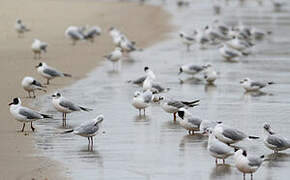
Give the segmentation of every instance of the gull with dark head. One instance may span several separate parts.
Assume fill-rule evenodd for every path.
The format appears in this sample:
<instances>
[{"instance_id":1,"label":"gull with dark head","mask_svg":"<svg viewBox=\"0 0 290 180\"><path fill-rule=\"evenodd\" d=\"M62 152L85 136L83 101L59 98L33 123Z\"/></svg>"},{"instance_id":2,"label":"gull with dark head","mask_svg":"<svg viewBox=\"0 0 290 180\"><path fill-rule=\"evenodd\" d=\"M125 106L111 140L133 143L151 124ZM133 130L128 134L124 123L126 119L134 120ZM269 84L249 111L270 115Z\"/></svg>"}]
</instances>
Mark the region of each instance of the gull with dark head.
<instances>
[{"instance_id":1,"label":"gull with dark head","mask_svg":"<svg viewBox=\"0 0 290 180\"><path fill-rule=\"evenodd\" d=\"M253 173L255 173L259 168L262 164L264 160L264 155L260 156L258 156L248 155L247 151L245 150L239 149L235 149L236 152L235 153L234 157L235 161L235 165L238 170L243 173L243 179L245 180L246 173L247 174L251 174L251 179L253 179Z\"/></svg>"},{"instance_id":2,"label":"gull with dark head","mask_svg":"<svg viewBox=\"0 0 290 180\"><path fill-rule=\"evenodd\" d=\"M36 90L40 90L46 92L45 86L44 86L39 82L32 77L27 77L29 76L25 77L24 77L21 83L22 86L24 90L28 92L29 98L31 98L31 91L33 94L33 98L37 97L35 96L35 92Z\"/></svg>"},{"instance_id":3,"label":"gull with dark head","mask_svg":"<svg viewBox=\"0 0 290 180\"><path fill-rule=\"evenodd\" d=\"M89 40L93 43L95 38L97 37L95 36L100 36L101 34L101 28L97 26L93 26L87 29L87 30L84 34L84 39Z\"/></svg>"},{"instance_id":4,"label":"gull with dark head","mask_svg":"<svg viewBox=\"0 0 290 180\"><path fill-rule=\"evenodd\" d=\"M274 153L278 153L279 151L283 151L290 148L290 140L286 139L286 138L279 135L274 132L271 127L270 124L266 123L263 126L263 127L265 131L265 136L264 143L266 146L268 148L274 151Z\"/></svg>"},{"instance_id":5,"label":"gull with dark head","mask_svg":"<svg viewBox=\"0 0 290 180\"><path fill-rule=\"evenodd\" d=\"M176 121L176 113L182 108L190 108L199 105L199 101L201 100L195 100L190 102L186 101L179 101L175 100L165 99L165 97L160 97L159 99L161 103L162 104L160 104L163 110L168 113L173 114L174 121Z\"/></svg>"},{"instance_id":6,"label":"gull with dark head","mask_svg":"<svg viewBox=\"0 0 290 180\"><path fill-rule=\"evenodd\" d=\"M64 98L61 94L57 92L58 93L53 94L52 97L52 103L56 110L62 113L63 114L62 119L63 117L63 127L66 127L66 117L67 113L69 113L79 111L91 111L91 109L87 108L77 105L71 101Z\"/></svg>"},{"instance_id":7,"label":"gull with dark head","mask_svg":"<svg viewBox=\"0 0 290 180\"><path fill-rule=\"evenodd\" d=\"M49 83L49 81L55 78L60 77L72 77L72 75L65 73L59 71L54 68L49 66L45 63L44 62L40 62L36 67L37 68L37 72L44 78L47 80L47 86Z\"/></svg>"},{"instance_id":8,"label":"gull with dark head","mask_svg":"<svg viewBox=\"0 0 290 180\"><path fill-rule=\"evenodd\" d=\"M20 122L23 123L23 126L21 130L23 132L25 127L25 123L31 123L31 127L32 131L35 131L35 129L33 126L33 121L40 120L38 119L43 119L52 118L52 116L38 112L26 107L23 106L22 107L20 98L14 98L12 102L9 104L10 108L10 112L15 119Z\"/></svg>"},{"instance_id":9,"label":"gull with dark head","mask_svg":"<svg viewBox=\"0 0 290 180\"><path fill-rule=\"evenodd\" d=\"M194 133L194 131L198 131L200 130L199 128L202 121L201 119L194 117L193 116L188 110L184 108L180 108L178 112L177 113L180 118L181 118L181 122L180 120L179 123L183 128L187 130L190 135L193 135Z\"/></svg>"}]
</instances>

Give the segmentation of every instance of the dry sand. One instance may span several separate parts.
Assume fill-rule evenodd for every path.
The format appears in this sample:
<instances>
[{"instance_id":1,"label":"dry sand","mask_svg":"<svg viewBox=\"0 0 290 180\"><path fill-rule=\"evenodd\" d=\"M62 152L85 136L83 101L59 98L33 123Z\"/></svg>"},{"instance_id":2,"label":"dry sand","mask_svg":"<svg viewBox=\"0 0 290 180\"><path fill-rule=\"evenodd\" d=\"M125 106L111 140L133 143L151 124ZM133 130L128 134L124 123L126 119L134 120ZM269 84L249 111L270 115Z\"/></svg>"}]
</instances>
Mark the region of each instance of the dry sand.
<instances>
[{"instance_id":1,"label":"dry sand","mask_svg":"<svg viewBox=\"0 0 290 180\"><path fill-rule=\"evenodd\" d=\"M72 83L77 80L85 77L88 72L97 66L99 61L103 60L102 56L111 51L113 47L109 36L107 30L110 26L114 26L120 29L128 35L130 39L135 40L139 46L144 47L149 45L164 38L166 33L172 28L168 24L169 15L158 7L148 6L142 6L132 3L116 3L108 2L104 3L95 1L83 0L19 0L15 1L7 0L1 0L0 15L1 19L0 24L0 57L1 69L0 73L1 89L1 103L2 107L0 110L1 115L0 138L1 142L0 157L0 173L1 179L67 179L63 173L63 168L57 163L46 158L35 155L37 151L33 143L33 132L26 136L22 133L15 131L20 129L22 125L13 119L9 112L8 104L13 98L18 96L23 98L27 95L21 87L20 83L23 77L28 75L36 78L44 82L36 72L34 66L38 64L39 60L34 59L30 48L33 38L38 38L49 43L48 51L41 60L65 72L73 74L74 78L70 79L56 79L49 87L49 92L56 89ZM103 30L102 36L93 44L83 42L79 43L75 46L71 46L70 41L64 38L64 32L67 26L72 25L87 25L99 25ZM24 38L18 38L16 33L13 28L16 18L21 18L23 21L32 31L25 34ZM26 105L32 100L25 98L23 103ZM40 95L43 93L36 93Z\"/></svg>"}]
</instances>

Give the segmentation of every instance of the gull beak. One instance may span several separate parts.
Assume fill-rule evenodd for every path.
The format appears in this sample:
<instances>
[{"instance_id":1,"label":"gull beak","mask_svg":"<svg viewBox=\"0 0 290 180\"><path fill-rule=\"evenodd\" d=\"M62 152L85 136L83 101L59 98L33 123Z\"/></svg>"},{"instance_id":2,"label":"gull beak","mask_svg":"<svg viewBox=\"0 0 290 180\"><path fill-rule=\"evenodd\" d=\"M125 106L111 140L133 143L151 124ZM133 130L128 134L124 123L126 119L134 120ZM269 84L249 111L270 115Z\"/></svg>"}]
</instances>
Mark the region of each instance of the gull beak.
<instances>
[{"instance_id":1,"label":"gull beak","mask_svg":"<svg viewBox=\"0 0 290 180\"><path fill-rule=\"evenodd\" d=\"M10 106L14 103L12 102L8 104Z\"/></svg>"},{"instance_id":2,"label":"gull beak","mask_svg":"<svg viewBox=\"0 0 290 180\"><path fill-rule=\"evenodd\" d=\"M53 94L51 97L55 97L57 96Z\"/></svg>"},{"instance_id":3,"label":"gull beak","mask_svg":"<svg viewBox=\"0 0 290 180\"><path fill-rule=\"evenodd\" d=\"M245 81L241 80L240 83L241 84Z\"/></svg>"}]
</instances>

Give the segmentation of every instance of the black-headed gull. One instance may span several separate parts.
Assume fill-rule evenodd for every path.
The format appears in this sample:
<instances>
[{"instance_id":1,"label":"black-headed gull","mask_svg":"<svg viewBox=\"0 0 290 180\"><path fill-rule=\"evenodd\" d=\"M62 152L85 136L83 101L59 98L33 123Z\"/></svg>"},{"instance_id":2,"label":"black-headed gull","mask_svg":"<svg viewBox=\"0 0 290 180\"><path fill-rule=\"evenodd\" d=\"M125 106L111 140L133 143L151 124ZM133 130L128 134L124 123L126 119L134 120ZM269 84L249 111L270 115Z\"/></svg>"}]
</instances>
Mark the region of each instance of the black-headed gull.
<instances>
[{"instance_id":1,"label":"black-headed gull","mask_svg":"<svg viewBox=\"0 0 290 180\"><path fill-rule=\"evenodd\" d=\"M181 119L181 121L179 121L179 123L183 128L187 130L189 134L193 135L194 133L194 131L198 131L200 130L199 128L202 121L201 119L194 117L193 116L188 110L184 108L180 108L177 114Z\"/></svg>"},{"instance_id":2,"label":"black-headed gull","mask_svg":"<svg viewBox=\"0 0 290 180\"><path fill-rule=\"evenodd\" d=\"M46 92L45 86L42 85L42 84L32 77L26 76L28 77L24 77L21 83L22 86L24 90L28 92L29 98L31 98L31 91L33 94L33 98L37 97L35 95L35 90L40 90Z\"/></svg>"},{"instance_id":3,"label":"black-headed gull","mask_svg":"<svg viewBox=\"0 0 290 180\"><path fill-rule=\"evenodd\" d=\"M17 33L18 33L18 37L20 37L26 32L30 31L30 29L28 28L23 24L21 19L17 19L15 24L14 27Z\"/></svg>"},{"instance_id":4,"label":"black-headed gull","mask_svg":"<svg viewBox=\"0 0 290 180\"><path fill-rule=\"evenodd\" d=\"M15 98L12 100L14 101L9 104L10 108L10 112L14 118L18 121L23 123L23 126L21 130L23 132L25 127L25 123L31 123L31 127L32 131L35 131L35 129L33 126L33 121L35 121L41 119L52 118L52 116L38 112L26 107L21 106L21 102L20 98Z\"/></svg>"},{"instance_id":5,"label":"black-headed gull","mask_svg":"<svg viewBox=\"0 0 290 180\"><path fill-rule=\"evenodd\" d=\"M79 111L91 111L91 109L87 108L77 105L69 100L68 100L61 95L61 94L57 92L58 93L53 94L52 97L52 103L56 110L60 112L62 112L63 117L63 126L66 127L66 114L69 113Z\"/></svg>"},{"instance_id":6,"label":"black-headed gull","mask_svg":"<svg viewBox=\"0 0 290 180\"><path fill-rule=\"evenodd\" d=\"M254 81L249 78L244 78L244 79L240 81L240 83L245 90L248 91L257 91L269 85L271 85L275 83L273 82L262 82Z\"/></svg>"},{"instance_id":7,"label":"black-headed gull","mask_svg":"<svg viewBox=\"0 0 290 180\"><path fill-rule=\"evenodd\" d=\"M276 134L272 129L270 125L271 124L265 123L263 126L266 135L264 140L264 144L270 149L274 151L274 153L279 153L277 152L285 150L289 148L290 148L290 140L286 139L286 138Z\"/></svg>"},{"instance_id":8,"label":"black-headed gull","mask_svg":"<svg viewBox=\"0 0 290 180\"><path fill-rule=\"evenodd\" d=\"M49 83L49 81L57 77L72 77L72 75L65 73L59 71L54 68L49 66L45 63L44 62L40 62L36 67L37 68L37 72L44 78L47 80L47 86Z\"/></svg>"},{"instance_id":9,"label":"black-headed gull","mask_svg":"<svg viewBox=\"0 0 290 180\"><path fill-rule=\"evenodd\" d=\"M45 42L41 41L38 39L34 39L34 40L31 46L32 51L34 54L34 59L40 59L41 57L41 53L44 52L44 53L48 51L47 50L48 44Z\"/></svg>"},{"instance_id":10,"label":"black-headed gull","mask_svg":"<svg viewBox=\"0 0 290 180\"><path fill-rule=\"evenodd\" d=\"M214 134L216 137L218 139L223 142L227 144L231 144L236 143L243 140L247 138L250 139L257 139L260 137L254 136L249 136L239 130L230 127L225 125L221 122L219 122L219 124L215 126L215 127L213 130Z\"/></svg>"},{"instance_id":11,"label":"black-headed gull","mask_svg":"<svg viewBox=\"0 0 290 180\"><path fill-rule=\"evenodd\" d=\"M82 123L81 125L77 127L72 130L65 131L65 133L71 133L71 132L75 134L83 137L87 137L88 139L88 146L91 151L93 148L93 137L97 135L99 128L99 124L104 121L104 116L102 115L98 115L95 119Z\"/></svg>"},{"instance_id":12,"label":"black-headed gull","mask_svg":"<svg viewBox=\"0 0 290 180\"><path fill-rule=\"evenodd\" d=\"M235 161L235 165L238 170L243 173L243 179L245 179L246 174L251 174L251 179L253 179L253 173L257 171L262 164L264 160L264 155L260 156L261 157L257 156L249 155L248 154L246 150L239 149L238 151L237 148L234 157Z\"/></svg>"},{"instance_id":13,"label":"black-headed gull","mask_svg":"<svg viewBox=\"0 0 290 180\"><path fill-rule=\"evenodd\" d=\"M200 100L195 100L190 102L184 101L180 101L167 99L164 97L160 97L159 99L161 103L162 104L160 104L163 110L168 113L173 114L174 120L175 122L176 120L176 114L179 110L181 108L188 108L193 107L198 105Z\"/></svg>"},{"instance_id":14,"label":"black-headed gull","mask_svg":"<svg viewBox=\"0 0 290 180\"><path fill-rule=\"evenodd\" d=\"M206 131L209 137L208 138L208 142L207 149L210 155L216 159L215 162L217 165L218 163L218 159L222 159L223 160L223 164L225 164L225 159L229 157L235 153L233 148L226 144L218 140L213 133L212 129L210 128L206 130Z\"/></svg>"}]
</instances>

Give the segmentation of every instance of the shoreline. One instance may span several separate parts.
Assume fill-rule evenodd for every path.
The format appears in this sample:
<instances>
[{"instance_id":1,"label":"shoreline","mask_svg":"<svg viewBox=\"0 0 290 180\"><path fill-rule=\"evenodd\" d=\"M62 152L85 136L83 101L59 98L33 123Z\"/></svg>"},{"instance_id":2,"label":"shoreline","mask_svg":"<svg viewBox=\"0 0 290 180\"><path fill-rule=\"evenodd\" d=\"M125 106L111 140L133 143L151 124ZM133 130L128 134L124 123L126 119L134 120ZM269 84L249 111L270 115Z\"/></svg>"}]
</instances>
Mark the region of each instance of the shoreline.
<instances>
[{"instance_id":1,"label":"shoreline","mask_svg":"<svg viewBox=\"0 0 290 180\"><path fill-rule=\"evenodd\" d=\"M23 99L28 94L20 87L20 82L24 76L32 76L44 83L44 80L38 75L33 67L40 61L34 59L30 48L33 37L48 42L48 53L43 55L41 60L58 69L73 75L72 79L64 78L54 79L48 89L48 93L72 84L78 80L83 79L103 61L103 55L109 53L113 48L107 29L111 26L115 26L128 35L130 39L136 41L138 46L144 48L163 40L167 37L164 35L171 30L171 26L169 22L170 16L167 12L160 7L148 5L141 6L137 3L124 3L69 0L52 1L42 0L21 0L17 2L20 6L14 7L16 2L5 1L1 14L5 21L3 21L1 31L4 32L0 39L5 46L0 47L0 53L2 57L1 66L4 67L2 72L1 81L8 86L1 87L1 91L4 97L0 101L4 108L14 97L22 97L23 101L24 106L29 106L33 99ZM3 120L3 124L0 128L2 147L0 153L1 162L0 160L2 178L11 179L70 179L62 173L63 166L59 163L46 158L42 156L35 156L37 150L34 144L34 136L27 128L29 135L25 137L24 133L17 132L22 125L10 116L8 105L7 108L0 109ZM75 46L71 46L70 41L64 38L64 29L70 25L87 25L85 24L96 25L102 27L102 35L96 39L94 44L84 42L80 42ZM21 16L23 21L32 31L25 34L23 38L17 38L17 34L13 29L14 21ZM126 22L127 15L131 15L130 22ZM8 79L6 78L8 74L14 74ZM44 93L38 92L37 98ZM139 34L139 29L142 29L142 35ZM11 7L15 9L11 13ZM66 14L62 11L66 8ZM84 59L87 63L82 63ZM75 13L79 13L78 17Z\"/></svg>"}]
</instances>

